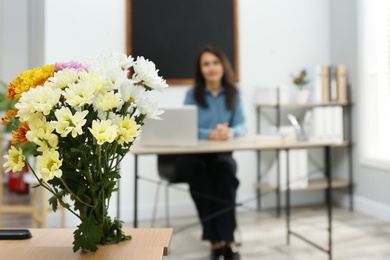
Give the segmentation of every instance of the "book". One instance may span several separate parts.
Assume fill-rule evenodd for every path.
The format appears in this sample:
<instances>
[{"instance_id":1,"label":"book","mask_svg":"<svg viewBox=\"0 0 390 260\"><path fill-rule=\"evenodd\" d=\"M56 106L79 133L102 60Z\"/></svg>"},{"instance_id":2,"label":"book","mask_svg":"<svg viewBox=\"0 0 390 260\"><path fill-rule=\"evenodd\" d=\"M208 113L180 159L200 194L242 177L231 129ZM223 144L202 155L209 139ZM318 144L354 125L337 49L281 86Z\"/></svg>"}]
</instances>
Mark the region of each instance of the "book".
<instances>
[{"instance_id":1,"label":"book","mask_svg":"<svg viewBox=\"0 0 390 260\"><path fill-rule=\"evenodd\" d=\"M336 71L336 66L330 66L329 69L329 77L330 81L329 85L330 89L329 89L330 91L329 100L333 102L336 102L338 99L338 89Z\"/></svg>"},{"instance_id":2,"label":"book","mask_svg":"<svg viewBox=\"0 0 390 260\"><path fill-rule=\"evenodd\" d=\"M330 100L330 70L329 65L322 65L321 69L322 79L322 102L324 103L328 103Z\"/></svg>"},{"instance_id":3,"label":"book","mask_svg":"<svg viewBox=\"0 0 390 260\"><path fill-rule=\"evenodd\" d=\"M344 129L343 112L343 108L340 106L333 106L335 107L331 107L332 111L334 127L333 125L333 140L338 143L342 143L344 140Z\"/></svg>"},{"instance_id":4,"label":"book","mask_svg":"<svg viewBox=\"0 0 390 260\"><path fill-rule=\"evenodd\" d=\"M337 92L337 101L342 102L347 102L348 100L347 81L347 74L346 70L345 65L341 64L338 64L336 67L336 74Z\"/></svg>"},{"instance_id":5,"label":"book","mask_svg":"<svg viewBox=\"0 0 390 260\"><path fill-rule=\"evenodd\" d=\"M341 106L330 106L328 107L317 107L313 108L312 112L312 116L309 125L309 139L314 141L317 140L333 141L339 143L344 142L344 132L343 109Z\"/></svg>"},{"instance_id":6,"label":"book","mask_svg":"<svg viewBox=\"0 0 390 260\"><path fill-rule=\"evenodd\" d=\"M313 103L321 103L323 102L322 91L322 67L321 65L316 65L314 68L313 76L313 80L311 97L310 101Z\"/></svg>"}]
</instances>

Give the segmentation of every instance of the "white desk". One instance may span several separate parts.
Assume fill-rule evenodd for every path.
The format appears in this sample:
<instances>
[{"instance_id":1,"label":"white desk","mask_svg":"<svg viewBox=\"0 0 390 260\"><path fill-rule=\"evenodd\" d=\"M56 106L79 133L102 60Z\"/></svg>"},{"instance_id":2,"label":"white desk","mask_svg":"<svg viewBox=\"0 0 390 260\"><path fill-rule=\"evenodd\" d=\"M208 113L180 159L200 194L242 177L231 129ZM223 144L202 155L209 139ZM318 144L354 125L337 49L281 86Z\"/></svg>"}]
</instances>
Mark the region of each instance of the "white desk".
<instances>
[{"instance_id":1,"label":"white desk","mask_svg":"<svg viewBox=\"0 0 390 260\"><path fill-rule=\"evenodd\" d=\"M327 181L327 187L326 191L329 229L329 242L328 249L324 249L309 241L307 241L321 250L329 254L330 258L332 253L332 207L331 203L332 199L332 171L331 148L336 147L345 147L349 145L349 142L338 143L322 141L290 142L280 142L261 139L259 136L247 136L225 141L220 141L200 140L198 146L178 147L173 146L161 147L148 147L135 143L129 151L135 156L134 167L134 227L138 227L138 155L154 154L158 155L169 154L181 154L204 153L225 152L251 150L255 151L274 150L306 149L309 148L325 148L325 174ZM288 235L287 239L288 243L291 234L301 238L303 237L290 230L290 188L289 184L290 180L288 164L287 166L287 173L286 208ZM120 200L118 191L118 203L117 207L118 211L118 219L120 214ZM287 164L289 163L287 159Z\"/></svg>"}]
</instances>

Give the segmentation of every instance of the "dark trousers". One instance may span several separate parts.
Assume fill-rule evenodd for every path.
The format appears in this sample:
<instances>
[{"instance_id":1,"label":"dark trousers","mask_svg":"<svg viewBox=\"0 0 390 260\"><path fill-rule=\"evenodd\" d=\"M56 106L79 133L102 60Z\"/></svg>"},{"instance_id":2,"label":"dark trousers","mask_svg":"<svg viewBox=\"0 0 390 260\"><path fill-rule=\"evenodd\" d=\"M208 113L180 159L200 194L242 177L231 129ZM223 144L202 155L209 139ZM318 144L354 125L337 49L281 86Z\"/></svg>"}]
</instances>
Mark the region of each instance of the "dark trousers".
<instances>
[{"instance_id":1,"label":"dark trousers","mask_svg":"<svg viewBox=\"0 0 390 260\"><path fill-rule=\"evenodd\" d=\"M212 242L223 241L234 241L234 231L236 227L235 205L236 193L239 182L236 176L237 167L231 153L217 153L182 155L178 156L175 167L176 172L180 180L189 183L191 195L197 208L198 214L202 224L203 230L203 240L208 240Z\"/></svg>"}]
</instances>

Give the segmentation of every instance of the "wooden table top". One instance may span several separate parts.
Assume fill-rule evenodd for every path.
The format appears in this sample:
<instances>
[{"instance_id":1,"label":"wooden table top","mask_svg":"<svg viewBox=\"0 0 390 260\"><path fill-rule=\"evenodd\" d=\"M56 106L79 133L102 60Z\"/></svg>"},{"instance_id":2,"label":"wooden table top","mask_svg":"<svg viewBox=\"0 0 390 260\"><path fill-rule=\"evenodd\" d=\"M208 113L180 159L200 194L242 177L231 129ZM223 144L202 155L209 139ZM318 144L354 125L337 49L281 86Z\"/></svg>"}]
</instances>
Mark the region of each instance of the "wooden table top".
<instances>
[{"instance_id":1,"label":"wooden table top","mask_svg":"<svg viewBox=\"0 0 390 260\"><path fill-rule=\"evenodd\" d=\"M149 260L160 259L164 256L168 255L168 248L170 243L173 229L169 228L143 229L123 228L125 234L133 236L131 240L120 242L122 243L111 245L99 245L97 252L84 252L80 250L75 253L73 251L73 233L74 229L29 229L33 237L25 240L0 240L0 254L2 259L100 259L132 259L136 260L145 259Z\"/></svg>"}]
</instances>

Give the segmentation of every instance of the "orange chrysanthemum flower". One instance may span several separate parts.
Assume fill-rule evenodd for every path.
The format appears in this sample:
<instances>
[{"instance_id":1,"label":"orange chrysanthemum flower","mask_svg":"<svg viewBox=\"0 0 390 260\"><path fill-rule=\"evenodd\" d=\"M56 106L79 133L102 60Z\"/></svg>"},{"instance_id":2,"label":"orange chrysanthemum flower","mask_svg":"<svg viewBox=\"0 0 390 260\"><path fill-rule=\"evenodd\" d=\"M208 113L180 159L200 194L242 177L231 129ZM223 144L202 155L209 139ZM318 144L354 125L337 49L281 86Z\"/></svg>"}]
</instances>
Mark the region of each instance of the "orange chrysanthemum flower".
<instances>
[{"instance_id":1,"label":"orange chrysanthemum flower","mask_svg":"<svg viewBox=\"0 0 390 260\"><path fill-rule=\"evenodd\" d=\"M49 64L51 65L46 65L42 67L38 67L31 70L28 70L22 73L14 80L9 84L8 89L7 96L11 101L15 98L20 98L23 92L27 92L30 88L34 88L38 86L42 86L48 79L54 75L54 64Z\"/></svg>"},{"instance_id":2,"label":"orange chrysanthemum flower","mask_svg":"<svg viewBox=\"0 0 390 260\"><path fill-rule=\"evenodd\" d=\"M1 124L4 125L8 125L10 122L12 117L13 118L14 118L18 111L18 109L14 108L15 109L8 110L5 114L5 115L2 119Z\"/></svg>"},{"instance_id":3,"label":"orange chrysanthemum flower","mask_svg":"<svg viewBox=\"0 0 390 260\"><path fill-rule=\"evenodd\" d=\"M19 128L18 127L17 131L12 131L12 135L11 144L15 146L19 141L21 145L23 145L28 142L28 139L26 138L26 134L30 129L27 122L23 122Z\"/></svg>"}]
</instances>

